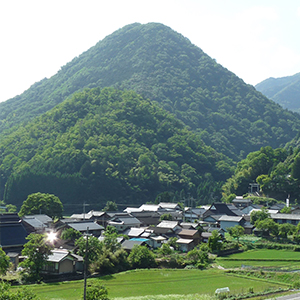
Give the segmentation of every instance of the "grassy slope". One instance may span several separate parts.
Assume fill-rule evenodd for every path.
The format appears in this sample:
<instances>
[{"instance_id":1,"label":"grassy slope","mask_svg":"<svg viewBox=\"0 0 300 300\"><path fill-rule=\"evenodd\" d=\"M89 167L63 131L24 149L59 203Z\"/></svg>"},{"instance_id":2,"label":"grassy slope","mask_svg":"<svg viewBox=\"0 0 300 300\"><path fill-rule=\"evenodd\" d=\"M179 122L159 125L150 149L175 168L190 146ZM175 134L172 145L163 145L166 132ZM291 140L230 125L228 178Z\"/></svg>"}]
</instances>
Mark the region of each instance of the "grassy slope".
<instances>
[{"instance_id":1,"label":"grassy slope","mask_svg":"<svg viewBox=\"0 0 300 300\"><path fill-rule=\"evenodd\" d=\"M238 293L247 292L250 287L256 292L265 290L269 288L287 287L278 283L271 283L264 280L259 280L239 277L224 273L223 271L212 269L203 271L197 270L166 270L157 269L153 270L141 270L122 273L111 276L104 279L88 279L89 285L95 280L101 280L108 289L110 298L142 296L149 295L160 295L179 294L183 295L192 294L206 294L213 295L216 288L229 287L232 293ZM78 281L49 285L32 285L32 290L39 296L41 300L73 300L80 299L83 291L83 281Z\"/></svg>"}]
</instances>

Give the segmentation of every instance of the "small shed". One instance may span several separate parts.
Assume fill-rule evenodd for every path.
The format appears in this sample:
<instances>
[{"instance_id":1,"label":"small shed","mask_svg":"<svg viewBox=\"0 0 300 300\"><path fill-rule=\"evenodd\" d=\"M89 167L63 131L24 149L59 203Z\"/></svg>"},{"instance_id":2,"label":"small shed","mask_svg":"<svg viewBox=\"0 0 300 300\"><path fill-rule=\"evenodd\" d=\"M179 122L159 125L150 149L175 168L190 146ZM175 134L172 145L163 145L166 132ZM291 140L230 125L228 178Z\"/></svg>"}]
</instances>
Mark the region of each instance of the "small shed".
<instances>
[{"instance_id":1,"label":"small shed","mask_svg":"<svg viewBox=\"0 0 300 300\"><path fill-rule=\"evenodd\" d=\"M180 238L175 242L178 244L179 250L183 252L187 252L193 249L194 247L194 241L191 239L186 239Z\"/></svg>"}]
</instances>

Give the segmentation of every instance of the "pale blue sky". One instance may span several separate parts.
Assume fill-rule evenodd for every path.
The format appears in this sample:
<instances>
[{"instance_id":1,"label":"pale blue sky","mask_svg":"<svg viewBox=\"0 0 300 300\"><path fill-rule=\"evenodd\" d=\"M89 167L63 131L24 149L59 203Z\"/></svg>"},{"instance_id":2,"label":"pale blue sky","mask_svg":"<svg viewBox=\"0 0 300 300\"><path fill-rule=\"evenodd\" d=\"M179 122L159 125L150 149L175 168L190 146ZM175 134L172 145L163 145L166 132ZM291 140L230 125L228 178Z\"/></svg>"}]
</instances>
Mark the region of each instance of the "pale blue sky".
<instances>
[{"instance_id":1,"label":"pale blue sky","mask_svg":"<svg viewBox=\"0 0 300 300\"><path fill-rule=\"evenodd\" d=\"M125 25L136 22L144 23L153 22L161 22L187 37L191 41L219 63L240 77L247 83L254 85L269 77L279 77L291 75L300 72L300 41L299 37L300 21L300 1L296 0L147 0L41 0L2 0L0 4L0 80L1 84L0 101L4 101L21 93L34 83L46 77L51 77L65 64L91 47L106 36Z\"/></svg>"}]
</instances>

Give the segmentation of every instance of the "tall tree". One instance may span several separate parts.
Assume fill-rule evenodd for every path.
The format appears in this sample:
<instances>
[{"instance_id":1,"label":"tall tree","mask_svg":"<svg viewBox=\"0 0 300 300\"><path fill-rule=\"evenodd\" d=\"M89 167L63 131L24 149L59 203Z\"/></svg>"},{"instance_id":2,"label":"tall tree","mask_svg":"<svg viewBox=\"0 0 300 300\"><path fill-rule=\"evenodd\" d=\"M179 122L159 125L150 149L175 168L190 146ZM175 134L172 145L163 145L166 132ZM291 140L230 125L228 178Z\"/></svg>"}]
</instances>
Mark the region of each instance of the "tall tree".
<instances>
[{"instance_id":1,"label":"tall tree","mask_svg":"<svg viewBox=\"0 0 300 300\"><path fill-rule=\"evenodd\" d=\"M29 282L38 282L42 279L41 272L46 264L47 263L47 259L53 248L50 242L47 241L47 236L44 234L38 234L32 233L25 238L29 241L24 245L24 247L22 251L22 255L26 256L26 259L20 264L24 269L22 273L24 279Z\"/></svg>"},{"instance_id":2,"label":"tall tree","mask_svg":"<svg viewBox=\"0 0 300 300\"><path fill-rule=\"evenodd\" d=\"M63 206L59 198L54 195L50 194L47 194L38 192L33 194L29 195L25 201L24 201L19 213L20 216L28 215L33 214L45 214L53 218L60 217L62 217L63 207Z\"/></svg>"}]
</instances>

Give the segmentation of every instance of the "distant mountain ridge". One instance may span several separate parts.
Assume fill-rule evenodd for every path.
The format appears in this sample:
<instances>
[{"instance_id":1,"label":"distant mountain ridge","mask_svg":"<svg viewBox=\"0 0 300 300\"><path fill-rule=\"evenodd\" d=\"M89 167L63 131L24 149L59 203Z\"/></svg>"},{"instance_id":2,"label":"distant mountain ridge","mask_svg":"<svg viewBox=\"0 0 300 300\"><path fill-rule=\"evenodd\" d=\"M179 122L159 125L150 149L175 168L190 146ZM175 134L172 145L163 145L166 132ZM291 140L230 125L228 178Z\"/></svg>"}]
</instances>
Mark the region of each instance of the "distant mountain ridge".
<instances>
[{"instance_id":1,"label":"distant mountain ridge","mask_svg":"<svg viewBox=\"0 0 300 300\"><path fill-rule=\"evenodd\" d=\"M248 153L257 150L261 147L269 145L275 148L284 145L292 139L300 129L300 120L298 115L284 110L277 104L263 96L251 86L246 84L234 74L218 64L200 49L194 45L186 38L166 26L156 23L143 24L135 23L119 29L67 64L54 76L36 83L21 95L0 104L0 137L8 134L16 129L19 124L26 124L32 119L50 110L75 92L84 88L105 87L110 86L120 89L133 90L152 101L156 101L162 107L173 114L192 130L198 134L206 144L237 161Z\"/></svg>"},{"instance_id":2,"label":"distant mountain ridge","mask_svg":"<svg viewBox=\"0 0 300 300\"><path fill-rule=\"evenodd\" d=\"M300 73L290 76L278 78L269 78L256 85L255 88L269 98L273 100L284 108L300 113Z\"/></svg>"}]
</instances>

